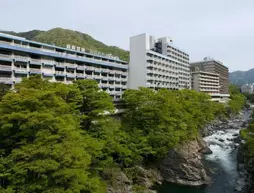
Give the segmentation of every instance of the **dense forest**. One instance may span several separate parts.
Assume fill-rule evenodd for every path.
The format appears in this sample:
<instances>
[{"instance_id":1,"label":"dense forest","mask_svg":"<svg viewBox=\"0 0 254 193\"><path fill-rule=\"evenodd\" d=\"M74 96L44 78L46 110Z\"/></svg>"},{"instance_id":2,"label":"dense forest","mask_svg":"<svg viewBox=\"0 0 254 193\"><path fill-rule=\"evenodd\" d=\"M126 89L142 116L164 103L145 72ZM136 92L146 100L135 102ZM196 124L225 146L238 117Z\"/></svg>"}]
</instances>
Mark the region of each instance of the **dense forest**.
<instances>
[{"instance_id":1,"label":"dense forest","mask_svg":"<svg viewBox=\"0 0 254 193\"><path fill-rule=\"evenodd\" d=\"M87 34L67 29L58 28L54 28L47 31L35 30L30 31L26 32L20 32L20 33L5 31L3 32L9 34L18 36L23 37L27 39L36 41L49 44L53 44L57 46L66 47L67 43L72 45L81 47L90 50L102 52L106 54L111 54L115 56L117 56L121 59L127 61L129 61L129 52L115 46L109 46L95 39Z\"/></svg>"},{"instance_id":2,"label":"dense forest","mask_svg":"<svg viewBox=\"0 0 254 193\"><path fill-rule=\"evenodd\" d=\"M114 172L119 170L129 172L128 176L135 175L135 166L151 164L165 156L168 150L200 135L199 131L209 122L219 116L223 118L240 110L246 99L231 87L232 99L228 106L209 101L209 95L190 90L172 91L164 89L157 91L146 88L125 91L123 98L126 110L120 120L111 116L114 111L114 107L111 97L105 92L99 89L95 80L79 80L70 85L59 83L52 83L46 80L42 80L40 76L34 76L24 80L12 90L1 89L0 105L0 192L13 193L18 192L23 193L101 193L106 192L107 186L114 183Z\"/></svg>"}]
</instances>

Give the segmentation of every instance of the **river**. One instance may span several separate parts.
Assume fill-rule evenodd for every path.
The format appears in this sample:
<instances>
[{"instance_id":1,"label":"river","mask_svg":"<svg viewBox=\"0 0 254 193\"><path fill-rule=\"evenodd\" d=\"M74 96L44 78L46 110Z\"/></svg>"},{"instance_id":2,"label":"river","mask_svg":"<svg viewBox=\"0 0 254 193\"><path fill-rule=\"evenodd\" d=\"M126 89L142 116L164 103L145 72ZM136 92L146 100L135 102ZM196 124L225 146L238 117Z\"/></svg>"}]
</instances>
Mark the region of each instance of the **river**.
<instances>
[{"instance_id":1,"label":"river","mask_svg":"<svg viewBox=\"0 0 254 193\"><path fill-rule=\"evenodd\" d=\"M213 152L213 154L207 155L203 158L206 165L211 171L210 175L212 178L212 182L210 185L199 187L191 187L181 186L173 184L168 183L164 183L159 187L158 193L235 193L235 186L236 182L239 178L237 170L237 161L236 157L238 144L233 140L239 135L240 128L243 122L248 120L251 113L251 111L245 111L241 114L241 118L230 121L228 124L235 126L233 129L226 129L222 127L217 128L210 136L204 138L207 143L208 143L210 148Z\"/></svg>"}]
</instances>

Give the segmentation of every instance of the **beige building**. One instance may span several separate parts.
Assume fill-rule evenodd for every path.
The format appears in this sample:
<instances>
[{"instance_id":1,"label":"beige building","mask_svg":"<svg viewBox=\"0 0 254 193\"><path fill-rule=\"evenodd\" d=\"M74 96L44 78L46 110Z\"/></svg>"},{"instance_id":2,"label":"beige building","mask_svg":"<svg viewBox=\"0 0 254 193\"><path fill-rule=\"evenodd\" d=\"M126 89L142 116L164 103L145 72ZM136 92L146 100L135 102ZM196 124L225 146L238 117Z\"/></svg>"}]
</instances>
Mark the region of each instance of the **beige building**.
<instances>
[{"instance_id":1,"label":"beige building","mask_svg":"<svg viewBox=\"0 0 254 193\"><path fill-rule=\"evenodd\" d=\"M220 92L219 75L219 74L212 73L208 72L200 71L196 71L198 72L192 72L192 81L191 86L192 84L192 89L197 91L200 92L204 92L210 94L219 94Z\"/></svg>"},{"instance_id":2,"label":"beige building","mask_svg":"<svg viewBox=\"0 0 254 193\"><path fill-rule=\"evenodd\" d=\"M228 94L229 92L229 74L228 69L222 62L215 60L211 58L206 57L203 61L195 62L194 62L190 64L190 68L191 72L202 71L218 74L219 74L220 90L220 94Z\"/></svg>"}]
</instances>

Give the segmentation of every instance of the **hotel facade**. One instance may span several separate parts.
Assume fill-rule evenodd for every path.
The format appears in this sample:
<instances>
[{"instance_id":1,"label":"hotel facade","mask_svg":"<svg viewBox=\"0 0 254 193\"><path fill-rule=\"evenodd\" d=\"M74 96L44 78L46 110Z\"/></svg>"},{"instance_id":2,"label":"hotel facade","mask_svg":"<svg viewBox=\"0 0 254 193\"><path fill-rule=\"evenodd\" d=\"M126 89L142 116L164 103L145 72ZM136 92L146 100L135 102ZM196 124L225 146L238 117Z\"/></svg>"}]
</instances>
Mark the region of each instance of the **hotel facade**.
<instances>
[{"instance_id":1,"label":"hotel facade","mask_svg":"<svg viewBox=\"0 0 254 193\"><path fill-rule=\"evenodd\" d=\"M87 51L83 48L67 46L68 48L60 47L28 40L24 38L8 35L0 32L0 83L12 85L21 82L22 78L37 74L38 74L52 82L62 82L70 85L74 80L87 79L96 80L100 88L108 93L116 100L121 98L123 91L127 89L128 71L128 63L110 55L107 55L95 53L91 53L91 51Z\"/></svg>"},{"instance_id":2,"label":"hotel facade","mask_svg":"<svg viewBox=\"0 0 254 193\"><path fill-rule=\"evenodd\" d=\"M189 55L185 52L175 47L171 39L167 37L156 39L152 36L146 34L142 34L130 38L130 55L129 74L128 87L131 89L136 89L139 87L146 87L151 88L157 90L163 88L171 90L188 89L191 87L190 82Z\"/></svg>"}]
</instances>

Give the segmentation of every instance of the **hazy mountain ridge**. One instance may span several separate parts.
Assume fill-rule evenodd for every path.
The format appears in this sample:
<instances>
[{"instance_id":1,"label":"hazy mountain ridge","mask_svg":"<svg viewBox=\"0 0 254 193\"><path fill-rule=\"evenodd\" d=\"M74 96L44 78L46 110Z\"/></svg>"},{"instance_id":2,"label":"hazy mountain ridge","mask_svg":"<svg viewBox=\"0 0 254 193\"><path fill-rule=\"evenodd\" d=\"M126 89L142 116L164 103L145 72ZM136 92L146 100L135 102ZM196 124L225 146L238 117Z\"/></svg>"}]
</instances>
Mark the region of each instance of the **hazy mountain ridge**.
<instances>
[{"instance_id":1,"label":"hazy mountain ridge","mask_svg":"<svg viewBox=\"0 0 254 193\"><path fill-rule=\"evenodd\" d=\"M254 83L254 68L251 69L247 71L235 71L230 73L229 76L230 82L233 84L240 85L238 86L248 83Z\"/></svg>"},{"instance_id":2,"label":"hazy mountain ridge","mask_svg":"<svg viewBox=\"0 0 254 193\"><path fill-rule=\"evenodd\" d=\"M67 29L58 28L54 28L47 31L36 30L32 30L27 32L18 32L20 33L9 31L4 31L4 33L6 33L17 36L23 37L27 39L36 41L50 44L54 44L58 46L64 47L68 44L69 44L81 47L92 50L114 55L114 56L118 56L121 60L129 61L129 52L118 47L114 46L109 46L95 39L91 36L87 34Z\"/></svg>"}]
</instances>

